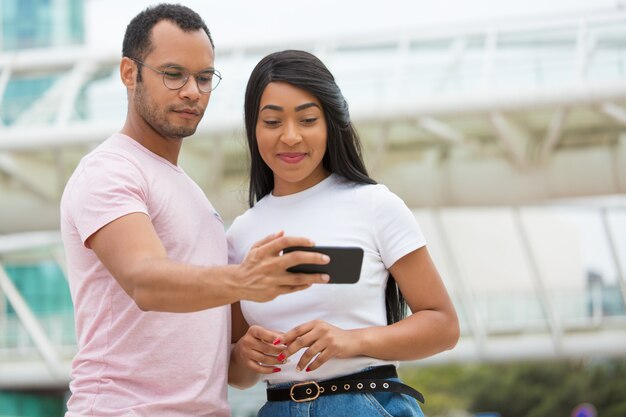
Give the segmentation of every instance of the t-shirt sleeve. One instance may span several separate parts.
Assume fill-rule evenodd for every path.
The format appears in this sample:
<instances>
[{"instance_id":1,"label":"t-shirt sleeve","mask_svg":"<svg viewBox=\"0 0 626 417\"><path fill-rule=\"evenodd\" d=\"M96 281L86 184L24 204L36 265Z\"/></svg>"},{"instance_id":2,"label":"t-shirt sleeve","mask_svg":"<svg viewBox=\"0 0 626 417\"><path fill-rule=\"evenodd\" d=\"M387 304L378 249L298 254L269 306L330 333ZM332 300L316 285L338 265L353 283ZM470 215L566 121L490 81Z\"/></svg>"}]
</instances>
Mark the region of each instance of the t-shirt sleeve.
<instances>
[{"instance_id":1,"label":"t-shirt sleeve","mask_svg":"<svg viewBox=\"0 0 626 417\"><path fill-rule=\"evenodd\" d=\"M72 219L83 243L94 233L107 224L127 214L138 212L148 214L146 188L146 183L141 171L135 164L125 157L112 153L101 152L90 156L87 160L83 161L80 174L77 178L71 191L71 207Z\"/></svg>"},{"instance_id":2,"label":"t-shirt sleeve","mask_svg":"<svg viewBox=\"0 0 626 417\"><path fill-rule=\"evenodd\" d=\"M236 239L238 227L238 222L239 218L236 218L228 229L226 233L227 242L228 246L228 264L240 264L243 259L241 252L241 248L235 243L239 240Z\"/></svg>"},{"instance_id":3,"label":"t-shirt sleeve","mask_svg":"<svg viewBox=\"0 0 626 417\"><path fill-rule=\"evenodd\" d=\"M412 212L400 198L383 185L375 185L373 189L372 197L373 219L377 244L384 265L389 268L398 260L409 253L421 247L426 245L426 240L416 219Z\"/></svg>"}]
</instances>

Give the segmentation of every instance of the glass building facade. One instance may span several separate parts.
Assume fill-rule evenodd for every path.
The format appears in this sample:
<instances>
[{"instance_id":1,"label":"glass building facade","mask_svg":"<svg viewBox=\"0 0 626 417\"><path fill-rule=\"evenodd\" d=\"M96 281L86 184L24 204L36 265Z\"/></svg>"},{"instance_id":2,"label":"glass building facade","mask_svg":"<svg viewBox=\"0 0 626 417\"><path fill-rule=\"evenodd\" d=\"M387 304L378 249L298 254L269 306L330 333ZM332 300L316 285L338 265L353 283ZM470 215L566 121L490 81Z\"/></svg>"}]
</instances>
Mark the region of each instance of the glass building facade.
<instances>
[{"instance_id":1,"label":"glass building facade","mask_svg":"<svg viewBox=\"0 0 626 417\"><path fill-rule=\"evenodd\" d=\"M1 20L2 30L1 47L2 51L7 51L75 45L84 43L84 13L82 0L0 0Z\"/></svg>"},{"instance_id":2,"label":"glass building facade","mask_svg":"<svg viewBox=\"0 0 626 417\"><path fill-rule=\"evenodd\" d=\"M84 6L82 0L0 0L0 14L1 24L0 49L2 53L32 49L64 47L83 44L85 36L84 19ZM58 77L50 74L25 74L12 77L6 86L1 102L0 117L2 124L9 126L19 121L19 115L40 97L54 84Z\"/></svg>"},{"instance_id":3,"label":"glass building facade","mask_svg":"<svg viewBox=\"0 0 626 417\"><path fill-rule=\"evenodd\" d=\"M80 0L0 0L0 55L24 50L66 47L83 44L85 36L84 19L84 2ZM59 266L53 261L32 262L28 260L14 260L0 259L7 275L37 318L45 333L56 346L75 346L72 304L66 280ZM42 416L59 417L64 414L67 395L66 390L29 389L22 387L9 388L0 390L0 416L38 417ZM22 74L10 78L4 89L0 102L0 125L9 126L20 122L21 113L42 97L58 79L58 75L48 74ZM0 299L0 345L7 352L35 352L33 342L10 302L3 295ZM11 361L10 357L3 359Z\"/></svg>"}]
</instances>

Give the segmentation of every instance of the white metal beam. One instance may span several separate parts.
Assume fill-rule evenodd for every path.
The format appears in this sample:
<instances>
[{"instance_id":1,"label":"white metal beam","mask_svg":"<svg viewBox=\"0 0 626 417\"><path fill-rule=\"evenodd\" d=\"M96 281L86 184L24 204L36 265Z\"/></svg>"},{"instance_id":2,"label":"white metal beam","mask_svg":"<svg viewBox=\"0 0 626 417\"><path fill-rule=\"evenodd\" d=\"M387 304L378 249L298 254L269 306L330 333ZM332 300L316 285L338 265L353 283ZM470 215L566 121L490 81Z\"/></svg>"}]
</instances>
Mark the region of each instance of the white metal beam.
<instances>
[{"instance_id":1,"label":"white metal beam","mask_svg":"<svg viewBox=\"0 0 626 417\"><path fill-rule=\"evenodd\" d=\"M357 124L361 122L370 124L381 123L405 122L414 120L421 115L435 118L460 114L480 115L492 112L521 112L538 109L567 107L572 110L579 106L584 107L604 104L603 111L621 122L624 115L617 111L619 106L605 104L612 101L626 100L626 80L620 82L571 87L566 89L556 89L540 91L508 92L488 94L477 93L454 97L439 96L426 99L415 97L399 100L383 107L374 103L352 111L353 121ZM37 151L99 143L120 127L118 122L104 122L94 121L74 122L65 127L23 125L18 128L0 128L0 151ZM239 134L241 127L241 109L237 108L218 119L211 119L210 110L206 114L207 122L199 126L196 135L217 134Z\"/></svg>"},{"instance_id":2,"label":"white metal beam","mask_svg":"<svg viewBox=\"0 0 626 417\"><path fill-rule=\"evenodd\" d=\"M462 337L454 349L419 361L420 366L446 363L503 362L537 360L563 360L563 358L604 358L608 357L623 358L624 354L623 346L626 346L626 333L623 325L613 328L609 326L593 327L576 331L567 331L562 334L559 351L555 348L550 335L543 333L516 333L499 335L490 337L484 352L480 354L476 351L475 344L471 337Z\"/></svg>"},{"instance_id":3,"label":"white metal beam","mask_svg":"<svg viewBox=\"0 0 626 417\"><path fill-rule=\"evenodd\" d=\"M496 135L500 140L511 162L518 168L525 168L527 164L526 157L526 147L530 140L528 134L520 127L515 124L501 112L495 111L490 114L490 121Z\"/></svg>"},{"instance_id":4,"label":"white metal beam","mask_svg":"<svg viewBox=\"0 0 626 417\"><path fill-rule=\"evenodd\" d=\"M418 116L418 123L423 129L427 131L448 143L453 144L460 144L466 142L467 139L464 133L437 119L427 116Z\"/></svg>"},{"instance_id":5,"label":"white metal beam","mask_svg":"<svg viewBox=\"0 0 626 417\"><path fill-rule=\"evenodd\" d=\"M386 124L382 124L378 129L373 141L371 150L368 154L370 156L367 162L372 175L376 174L382 166L386 155L389 142L389 131L390 127Z\"/></svg>"},{"instance_id":6,"label":"white metal beam","mask_svg":"<svg viewBox=\"0 0 626 417\"><path fill-rule=\"evenodd\" d=\"M487 341L487 333L485 325L480 319L474 296L469 287L465 276L461 269L458 265L457 258L454 252L439 209L434 209L433 215L437 232L441 240L446 260L451 269L451 278L454 283L454 287L459 296L458 300L468 322L470 330L472 336L471 340L475 343L475 350L477 357L482 358L485 354L485 345Z\"/></svg>"},{"instance_id":7,"label":"white metal beam","mask_svg":"<svg viewBox=\"0 0 626 417\"><path fill-rule=\"evenodd\" d=\"M597 37L592 30L589 29L589 22L584 18L579 24L577 36L576 64L574 68L576 72L576 79L580 82L585 82L588 77L588 71L594 58L594 55L597 51Z\"/></svg>"},{"instance_id":8,"label":"white metal beam","mask_svg":"<svg viewBox=\"0 0 626 417\"><path fill-rule=\"evenodd\" d=\"M40 186L37 181L29 177L15 162L11 156L4 154L0 154L0 171L11 178L31 193L35 195L42 200L51 202L56 200L55 195L51 195L50 191Z\"/></svg>"},{"instance_id":9,"label":"white metal beam","mask_svg":"<svg viewBox=\"0 0 626 417\"><path fill-rule=\"evenodd\" d=\"M620 106L610 102L606 102L601 104L600 108L602 112L609 117L623 126L626 127L626 110Z\"/></svg>"},{"instance_id":10,"label":"white metal beam","mask_svg":"<svg viewBox=\"0 0 626 417\"><path fill-rule=\"evenodd\" d=\"M564 126L569 112L567 108L561 107L555 111L551 119L542 147L539 160L541 164L544 164L548 159L559 142L562 135Z\"/></svg>"},{"instance_id":11,"label":"white metal beam","mask_svg":"<svg viewBox=\"0 0 626 417\"><path fill-rule=\"evenodd\" d=\"M617 279L623 305L626 306L626 276L624 272L624 269L620 260L620 256L618 252L612 228L610 227L607 209L606 208L602 208L600 215L610 252L611 257L617 273Z\"/></svg>"},{"instance_id":12,"label":"white metal beam","mask_svg":"<svg viewBox=\"0 0 626 417\"><path fill-rule=\"evenodd\" d=\"M0 105L2 105L5 91L11 76L12 70L10 65L3 66L0 72ZM2 121L0 118L0 123L1 125Z\"/></svg>"},{"instance_id":13,"label":"white metal beam","mask_svg":"<svg viewBox=\"0 0 626 417\"><path fill-rule=\"evenodd\" d=\"M464 57L465 53L467 49L467 40L465 37L461 37L454 40L450 48L450 62L442 73L440 80L437 83L436 91L444 90L450 80L458 69Z\"/></svg>"},{"instance_id":14,"label":"white metal beam","mask_svg":"<svg viewBox=\"0 0 626 417\"><path fill-rule=\"evenodd\" d=\"M41 231L37 232L27 232L4 235L0 235L0 255L31 249L35 249L43 247L47 247L61 244L61 237L59 231Z\"/></svg>"},{"instance_id":15,"label":"white metal beam","mask_svg":"<svg viewBox=\"0 0 626 417\"><path fill-rule=\"evenodd\" d=\"M485 48L483 53L482 72L481 86L484 91L489 91L492 86L495 68L495 62L497 51L498 33L495 28L490 28L486 31L485 38Z\"/></svg>"},{"instance_id":16,"label":"white metal beam","mask_svg":"<svg viewBox=\"0 0 626 417\"><path fill-rule=\"evenodd\" d=\"M77 63L69 74L64 83L65 85L65 90L63 94L59 105L57 108L57 112L54 124L62 127L66 125L72 115L76 100L80 92L83 85L97 68L97 67L93 61L83 60Z\"/></svg>"},{"instance_id":17,"label":"white metal beam","mask_svg":"<svg viewBox=\"0 0 626 417\"><path fill-rule=\"evenodd\" d=\"M13 125L18 129L25 126L39 125L50 126L58 109L58 106L66 92L68 80L70 80L71 72L57 79L54 84L43 93L43 95L34 102L17 117Z\"/></svg>"},{"instance_id":18,"label":"white metal beam","mask_svg":"<svg viewBox=\"0 0 626 417\"><path fill-rule=\"evenodd\" d=\"M47 366L48 371L53 378L64 380L65 369L60 361L55 347L48 338L36 317L15 286L6 273L2 264L0 262L0 290L2 290L34 343Z\"/></svg>"},{"instance_id":19,"label":"white metal beam","mask_svg":"<svg viewBox=\"0 0 626 417\"><path fill-rule=\"evenodd\" d=\"M519 207L512 208L512 214L515 226L522 245L523 254L530 269L531 279L538 298L542 307L548 326L554 347L556 354L560 354L563 346L563 327L559 316L556 311L553 300L548 293L545 277L541 273L537 264L522 216Z\"/></svg>"}]
</instances>

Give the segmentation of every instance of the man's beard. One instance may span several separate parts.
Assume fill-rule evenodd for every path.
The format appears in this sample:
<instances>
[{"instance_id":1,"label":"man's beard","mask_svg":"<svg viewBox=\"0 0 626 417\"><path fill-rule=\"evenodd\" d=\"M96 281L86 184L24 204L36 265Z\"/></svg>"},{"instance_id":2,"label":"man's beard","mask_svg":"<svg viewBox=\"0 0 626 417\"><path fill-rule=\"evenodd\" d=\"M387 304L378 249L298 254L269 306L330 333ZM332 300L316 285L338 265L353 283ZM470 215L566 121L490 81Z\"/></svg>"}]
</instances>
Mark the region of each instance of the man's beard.
<instances>
[{"instance_id":1,"label":"man's beard","mask_svg":"<svg viewBox=\"0 0 626 417\"><path fill-rule=\"evenodd\" d=\"M172 108L169 106L162 109L155 105L154 102L141 84L138 84L135 96L135 105L138 113L144 120L150 126L161 135L167 138L181 139L193 135L197 127L197 123L193 125L174 125L167 120L166 115ZM200 120L203 114L197 119Z\"/></svg>"}]
</instances>

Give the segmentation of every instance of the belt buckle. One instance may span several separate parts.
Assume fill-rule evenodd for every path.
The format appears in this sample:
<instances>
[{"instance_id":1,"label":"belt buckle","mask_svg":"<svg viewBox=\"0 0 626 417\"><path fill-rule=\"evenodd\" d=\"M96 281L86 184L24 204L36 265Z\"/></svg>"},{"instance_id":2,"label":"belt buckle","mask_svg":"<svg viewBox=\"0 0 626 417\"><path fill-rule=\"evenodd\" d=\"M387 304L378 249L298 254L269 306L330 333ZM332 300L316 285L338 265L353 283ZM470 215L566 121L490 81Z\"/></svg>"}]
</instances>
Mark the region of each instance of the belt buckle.
<instances>
[{"instance_id":1,"label":"belt buckle","mask_svg":"<svg viewBox=\"0 0 626 417\"><path fill-rule=\"evenodd\" d=\"M315 381L307 381L300 383L294 384L290 389L289 395L293 401L298 403L301 402L305 402L312 401L318 398L321 392L320 387ZM301 386L305 386L307 385L311 385L316 388L317 392L312 396L313 392L312 388L308 388L305 392L310 396L302 399L296 399L294 393L294 389Z\"/></svg>"}]
</instances>

